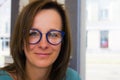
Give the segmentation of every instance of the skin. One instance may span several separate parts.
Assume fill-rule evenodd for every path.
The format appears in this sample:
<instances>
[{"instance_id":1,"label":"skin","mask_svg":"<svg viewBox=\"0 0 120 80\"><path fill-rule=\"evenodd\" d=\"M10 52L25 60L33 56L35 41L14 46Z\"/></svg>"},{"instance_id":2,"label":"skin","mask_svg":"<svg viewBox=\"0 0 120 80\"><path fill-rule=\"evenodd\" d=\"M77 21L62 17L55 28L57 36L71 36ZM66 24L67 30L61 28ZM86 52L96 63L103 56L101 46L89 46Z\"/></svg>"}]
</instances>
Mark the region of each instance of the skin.
<instances>
[{"instance_id":1,"label":"skin","mask_svg":"<svg viewBox=\"0 0 120 80\"><path fill-rule=\"evenodd\" d=\"M35 17L33 23L33 27L31 28L35 28L41 31L43 34L42 38L40 42L34 45L29 45L29 49L26 48L26 46L24 46L24 49L26 57L26 71L29 78L29 79L26 80L50 80L46 77L48 76L51 69L53 63L54 63L58 56L61 48L61 43L57 45L52 45L47 42L45 33L46 33L51 30L61 30L62 26L62 23L61 18L58 12L52 9L45 9L37 13Z\"/></svg>"}]
</instances>

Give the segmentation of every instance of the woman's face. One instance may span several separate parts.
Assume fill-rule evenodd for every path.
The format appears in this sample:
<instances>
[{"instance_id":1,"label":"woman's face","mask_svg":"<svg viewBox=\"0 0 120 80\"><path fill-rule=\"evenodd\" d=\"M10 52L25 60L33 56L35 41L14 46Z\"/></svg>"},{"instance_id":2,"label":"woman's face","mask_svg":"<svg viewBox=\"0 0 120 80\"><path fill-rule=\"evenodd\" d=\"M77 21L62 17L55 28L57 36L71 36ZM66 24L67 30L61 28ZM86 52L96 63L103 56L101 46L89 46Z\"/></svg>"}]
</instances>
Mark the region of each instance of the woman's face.
<instances>
[{"instance_id":1,"label":"woman's face","mask_svg":"<svg viewBox=\"0 0 120 80\"><path fill-rule=\"evenodd\" d=\"M29 49L26 48L26 44L24 47L24 49L26 57L26 63L28 66L32 66L42 68L46 68L51 67L53 63L54 63L58 56L61 48L61 43L57 45L53 45L48 42L46 38L46 34L48 31L55 30L61 30L62 28L62 23L61 18L58 12L53 9L46 9L42 10L38 13L36 15L33 22L32 28L38 29L42 34L42 38L41 38L40 42L39 42L36 44L29 44Z\"/></svg>"}]
</instances>

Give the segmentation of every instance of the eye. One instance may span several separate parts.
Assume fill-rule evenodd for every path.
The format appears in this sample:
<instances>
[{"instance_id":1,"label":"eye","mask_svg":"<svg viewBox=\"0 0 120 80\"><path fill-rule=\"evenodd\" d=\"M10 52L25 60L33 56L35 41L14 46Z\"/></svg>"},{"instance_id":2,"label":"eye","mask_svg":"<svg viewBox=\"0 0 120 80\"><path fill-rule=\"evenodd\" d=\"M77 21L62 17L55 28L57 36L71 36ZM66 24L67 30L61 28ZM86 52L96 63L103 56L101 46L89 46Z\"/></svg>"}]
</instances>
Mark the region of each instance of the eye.
<instances>
[{"instance_id":1,"label":"eye","mask_svg":"<svg viewBox=\"0 0 120 80\"><path fill-rule=\"evenodd\" d=\"M53 37L57 37L58 35L55 33L50 33L49 36Z\"/></svg>"},{"instance_id":2,"label":"eye","mask_svg":"<svg viewBox=\"0 0 120 80\"><path fill-rule=\"evenodd\" d=\"M34 37L39 36L39 32L35 31L33 31L31 30L29 34L30 37Z\"/></svg>"},{"instance_id":3,"label":"eye","mask_svg":"<svg viewBox=\"0 0 120 80\"><path fill-rule=\"evenodd\" d=\"M52 32L52 30L48 35L48 37L55 38L59 38L61 35L59 32L55 31Z\"/></svg>"}]
</instances>

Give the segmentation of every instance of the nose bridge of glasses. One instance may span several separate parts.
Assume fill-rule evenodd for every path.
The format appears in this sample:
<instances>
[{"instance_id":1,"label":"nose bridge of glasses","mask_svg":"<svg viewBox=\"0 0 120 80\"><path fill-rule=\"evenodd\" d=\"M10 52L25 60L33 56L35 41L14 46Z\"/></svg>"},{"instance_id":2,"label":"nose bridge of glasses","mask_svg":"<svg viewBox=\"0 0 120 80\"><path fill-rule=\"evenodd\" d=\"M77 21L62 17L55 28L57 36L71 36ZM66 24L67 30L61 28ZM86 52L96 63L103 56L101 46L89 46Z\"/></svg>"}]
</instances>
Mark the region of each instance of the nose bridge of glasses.
<instances>
[{"instance_id":1,"label":"nose bridge of glasses","mask_svg":"<svg viewBox=\"0 0 120 80\"><path fill-rule=\"evenodd\" d=\"M47 43L48 42L47 37L48 31L47 33L36 30L39 32L39 42L42 42Z\"/></svg>"},{"instance_id":2,"label":"nose bridge of glasses","mask_svg":"<svg viewBox=\"0 0 120 80\"><path fill-rule=\"evenodd\" d=\"M40 42L42 42L46 43L47 41L46 33L41 33L41 38Z\"/></svg>"}]
</instances>

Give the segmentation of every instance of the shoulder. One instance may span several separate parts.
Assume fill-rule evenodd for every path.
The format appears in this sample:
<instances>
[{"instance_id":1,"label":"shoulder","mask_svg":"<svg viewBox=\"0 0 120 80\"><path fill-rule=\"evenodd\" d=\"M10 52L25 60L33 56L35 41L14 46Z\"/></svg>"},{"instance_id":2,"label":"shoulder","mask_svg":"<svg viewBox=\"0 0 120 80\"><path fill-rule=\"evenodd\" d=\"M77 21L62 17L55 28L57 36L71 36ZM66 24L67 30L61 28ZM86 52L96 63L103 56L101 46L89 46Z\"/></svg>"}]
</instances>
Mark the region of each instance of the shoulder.
<instances>
[{"instance_id":1,"label":"shoulder","mask_svg":"<svg viewBox=\"0 0 120 80\"><path fill-rule=\"evenodd\" d=\"M13 80L7 72L3 70L0 70L0 80Z\"/></svg>"},{"instance_id":2,"label":"shoulder","mask_svg":"<svg viewBox=\"0 0 120 80\"><path fill-rule=\"evenodd\" d=\"M66 74L66 80L80 80L80 76L79 75L76 71L71 68L68 68Z\"/></svg>"}]
</instances>

